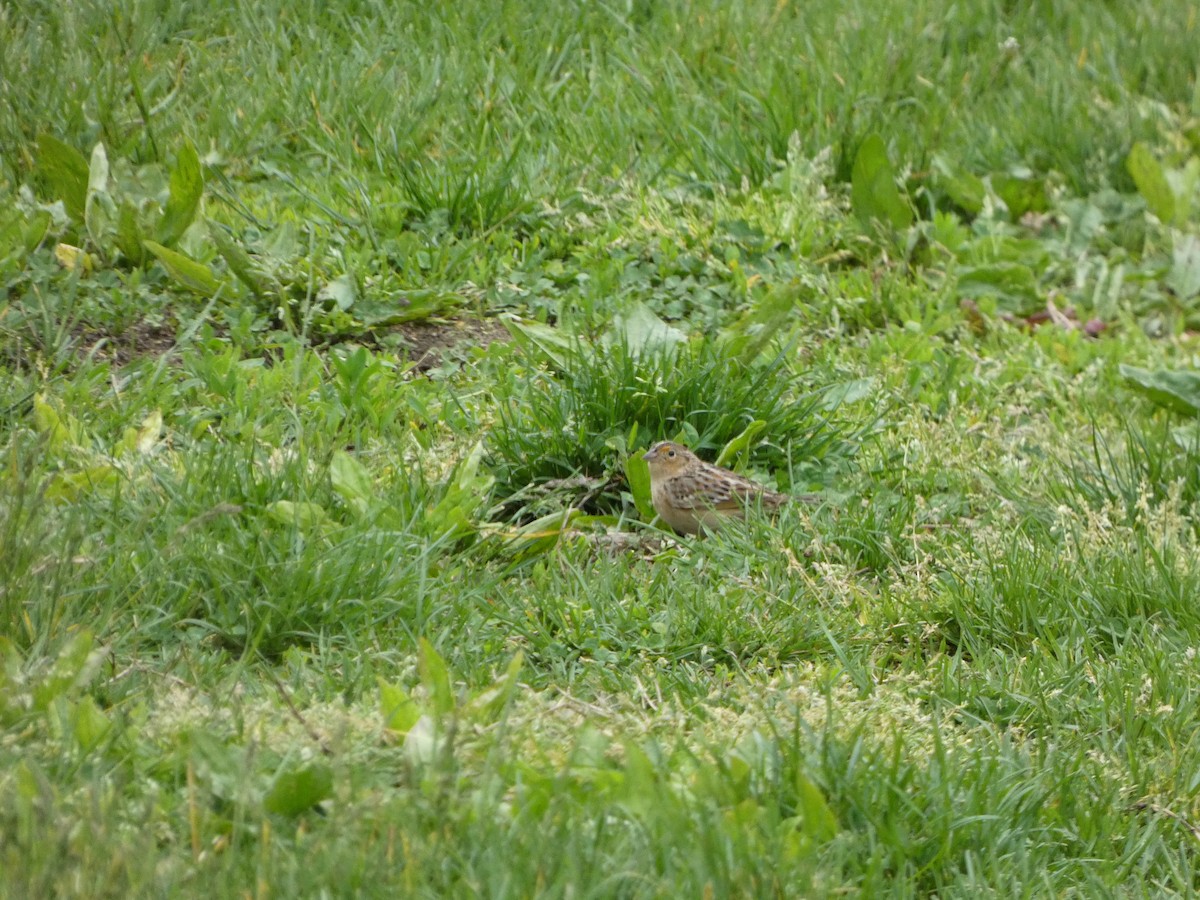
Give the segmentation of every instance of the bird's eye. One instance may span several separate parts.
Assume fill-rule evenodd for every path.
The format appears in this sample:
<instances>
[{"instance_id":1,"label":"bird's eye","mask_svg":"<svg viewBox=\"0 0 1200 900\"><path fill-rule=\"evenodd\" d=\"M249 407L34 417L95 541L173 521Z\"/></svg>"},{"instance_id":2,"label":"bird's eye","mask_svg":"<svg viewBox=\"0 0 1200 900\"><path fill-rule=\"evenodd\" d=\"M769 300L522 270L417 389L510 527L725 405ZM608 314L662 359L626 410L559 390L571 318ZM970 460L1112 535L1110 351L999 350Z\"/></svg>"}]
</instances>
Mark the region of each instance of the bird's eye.
<instances>
[{"instance_id":1,"label":"bird's eye","mask_svg":"<svg viewBox=\"0 0 1200 900\"><path fill-rule=\"evenodd\" d=\"M667 452L667 456L670 458L674 458L676 455L676 451L670 448Z\"/></svg>"}]
</instances>

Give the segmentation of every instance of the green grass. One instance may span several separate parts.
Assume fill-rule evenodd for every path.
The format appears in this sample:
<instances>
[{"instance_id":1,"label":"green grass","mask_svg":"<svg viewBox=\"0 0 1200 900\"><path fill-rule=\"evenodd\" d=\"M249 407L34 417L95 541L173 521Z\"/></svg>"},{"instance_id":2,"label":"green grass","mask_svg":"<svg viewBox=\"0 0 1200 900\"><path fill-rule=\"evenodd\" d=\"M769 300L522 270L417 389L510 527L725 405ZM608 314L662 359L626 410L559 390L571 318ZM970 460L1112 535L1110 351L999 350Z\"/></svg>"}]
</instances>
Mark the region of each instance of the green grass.
<instances>
[{"instance_id":1,"label":"green grass","mask_svg":"<svg viewBox=\"0 0 1200 900\"><path fill-rule=\"evenodd\" d=\"M0 10L0 720L0 896L1194 896L1200 819L1200 645L1196 342L1200 319L1200 139L1194 4L847 3L403 4L20 4ZM677 438L775 488L820 497L701 539L672 539L652 523L641 452L658 438Z\"/></svg>"}]
</instances>

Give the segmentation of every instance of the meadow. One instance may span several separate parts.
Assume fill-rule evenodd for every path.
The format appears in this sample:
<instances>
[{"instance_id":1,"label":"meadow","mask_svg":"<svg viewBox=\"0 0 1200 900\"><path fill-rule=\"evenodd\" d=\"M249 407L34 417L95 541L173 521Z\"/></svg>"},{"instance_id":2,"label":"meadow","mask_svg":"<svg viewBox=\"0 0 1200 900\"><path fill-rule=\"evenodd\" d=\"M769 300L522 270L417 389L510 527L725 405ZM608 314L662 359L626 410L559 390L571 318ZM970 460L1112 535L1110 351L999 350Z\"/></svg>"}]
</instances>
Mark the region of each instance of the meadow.
<instances>
[{"instance_id":1,"label":"meadow","mask_svg":"<svg viewBox=\"0 0 1200 900\"><path fill-rule=\"evenodd\" d=\"M712 0L521 3L26 0L0 12L0 897L1065 897L1195 896L1200 836L1200 23L1195 3ZM821 499L698 537L674 537L654 521L642 451L669 437L770 487Z\"/></svg>"}]
</instances>

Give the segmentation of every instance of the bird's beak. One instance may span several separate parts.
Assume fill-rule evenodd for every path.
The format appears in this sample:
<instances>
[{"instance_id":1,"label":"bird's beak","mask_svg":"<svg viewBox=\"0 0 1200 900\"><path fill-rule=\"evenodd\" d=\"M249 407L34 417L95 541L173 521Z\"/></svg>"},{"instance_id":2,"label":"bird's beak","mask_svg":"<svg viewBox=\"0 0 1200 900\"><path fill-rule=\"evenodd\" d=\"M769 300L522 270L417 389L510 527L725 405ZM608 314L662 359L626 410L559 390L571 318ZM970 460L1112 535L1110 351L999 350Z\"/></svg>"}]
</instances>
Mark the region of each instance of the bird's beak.
<instances>
[{"instance_id":1,"label":"bird's beak","mask_svg":"<svg viewBox=\"0 0 1200 900\"><path fill-rule=\"evenodd\" d=\"M650 461L656 457L656 451L652 448L646 452L641 458L646 461Z\"/></svg>"}]
</instances>

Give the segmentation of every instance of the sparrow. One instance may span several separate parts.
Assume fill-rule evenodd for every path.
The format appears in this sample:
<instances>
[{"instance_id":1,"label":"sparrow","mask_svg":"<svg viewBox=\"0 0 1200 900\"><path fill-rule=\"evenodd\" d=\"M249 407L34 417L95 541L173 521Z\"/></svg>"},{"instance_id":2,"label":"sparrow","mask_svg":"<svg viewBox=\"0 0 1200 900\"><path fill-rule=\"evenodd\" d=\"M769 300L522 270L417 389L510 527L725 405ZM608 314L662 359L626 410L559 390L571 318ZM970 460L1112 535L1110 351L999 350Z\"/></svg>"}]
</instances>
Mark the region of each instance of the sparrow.
<instances>
[{"instance_id":1,"label":"sparrow","mask_svg":"<svg viewBox=\"0 0 1200 900\"><path fill-rule=\"evenodd\" d=\"M642 457L649 465L652 504L659 517L676 532L682 534L696 534L702 529L711 530L727 518L744 518L746 507L760 504L764 509L775 510L795 498L810 504L819 500L810 494L797 498L773 491L730 470L703 461L683 445L672 441L662 441L653 445Z\"/></svg>"}]
</instances>

